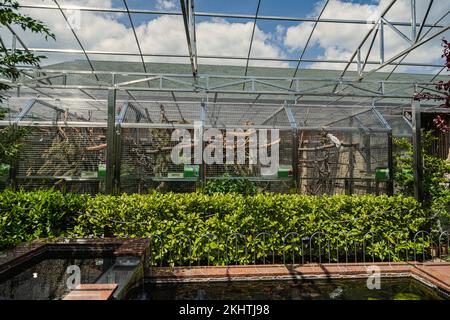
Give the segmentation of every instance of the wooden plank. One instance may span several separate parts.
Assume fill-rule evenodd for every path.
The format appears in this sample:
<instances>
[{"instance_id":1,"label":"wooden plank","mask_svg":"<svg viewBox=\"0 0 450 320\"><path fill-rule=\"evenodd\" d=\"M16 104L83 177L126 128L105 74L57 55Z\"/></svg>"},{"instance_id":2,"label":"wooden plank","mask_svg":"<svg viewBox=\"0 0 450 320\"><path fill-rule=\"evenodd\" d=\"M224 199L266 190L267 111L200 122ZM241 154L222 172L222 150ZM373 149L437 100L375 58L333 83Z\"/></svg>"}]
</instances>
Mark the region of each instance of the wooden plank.
<instances>
[{"instance_id":1,"label":"wooden plank","mask_svg":"<svg viewBox=\"0 0 450 320\"><path fill-rule=\"evenodd\" d=\"M109 300L119 285L114 283L112 284L80 284L68 294L62 300Z\"/></svg>"}]
</instances>

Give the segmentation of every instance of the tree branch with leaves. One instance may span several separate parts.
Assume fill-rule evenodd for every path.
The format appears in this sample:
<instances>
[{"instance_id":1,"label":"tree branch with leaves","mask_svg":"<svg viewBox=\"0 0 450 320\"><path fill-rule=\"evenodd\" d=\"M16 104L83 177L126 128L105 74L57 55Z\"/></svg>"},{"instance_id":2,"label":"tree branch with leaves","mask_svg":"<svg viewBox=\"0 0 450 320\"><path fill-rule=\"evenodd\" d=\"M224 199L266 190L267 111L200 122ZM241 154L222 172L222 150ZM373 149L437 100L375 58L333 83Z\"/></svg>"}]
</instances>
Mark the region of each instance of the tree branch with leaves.
<instances>
[{"instance_id":1,"label":"tree branch with leaves","mask_svg":"<svg viewBox=\"0 0 450 320\"><path fill-rule=\"evenodd\" d=\"M55 35L50 30L44 23L20 12L19 11L19 5L18 1L10 0L0 0L0 25L9 28L16 26L23 30L42 35L46 40L50 39L55 39ZM40 61L46 57L37 55L25 49L8 49L0 36L0 76L1 80L10 79L8 80L19 78L20 70L16 67L19 65L39 66ZM11 126L0 129L0 163L4 163L11 164L18 159L22 145L22 141L28 130ZM0 103L4 100L4 92L12 87L5 81L0 81ZM5 109L0 106L0 120L4 118L5 113Z\"/></svg>"},{"instance_id":2,"label":"tree branch with leaves","mask_svg":"<svg viewBox=\"0 0 450 320\"><path fill-rule=\"evenodd\" d=\"M16 26L20 27L23 31L31 31L32 33L41 34L47 40L50 38L55 39L55 35L50 30L44 23L29 16L23 14L19 12L19 5L18 1L10 0L0 0L0 25L8 27ZM38 66L40 62L45 56L36 55L28 50L17 49L13 50L7 48L4 42L0 39L0 76L10 79L18 78L20 72L15 65L20 64L34 66ZM10 86L4 83L0 83L0 103L3 98L1 92L10 89Z\"/></svg>"},{"instance_id":3,"label":"tree branch with leaves","mask_svg":"<svg viewBox=\"0 0 450 320\"><path fill-rule=\"evenodd\" d=\"M415 93L414 100L433 100L443 102L437 107L442 108L450 108L450 80L446 81L441 80L435 85L435 89L440 92L436 93L424 92ZM435 125L436 129L444 133L450 133L450 127L448 123L448 116L443 114L437 114L433 120L433 124ZM447 71L450 71L450 42L443 38L442 43L443 51L441 57L445 60L444 67L447 68Z\"/></svg>"}]
</instances>

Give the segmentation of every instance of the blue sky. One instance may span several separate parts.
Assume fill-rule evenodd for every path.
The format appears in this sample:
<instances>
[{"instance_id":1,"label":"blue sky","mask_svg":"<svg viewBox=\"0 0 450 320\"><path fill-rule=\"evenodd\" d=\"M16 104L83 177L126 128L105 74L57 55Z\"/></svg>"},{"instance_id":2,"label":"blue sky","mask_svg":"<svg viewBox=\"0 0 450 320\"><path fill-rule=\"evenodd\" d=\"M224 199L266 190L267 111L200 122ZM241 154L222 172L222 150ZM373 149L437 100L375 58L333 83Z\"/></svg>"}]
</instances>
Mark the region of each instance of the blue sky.
<instances>
[{"instance_id":1,"label":"blue sky","mask_svg":"<svg viewBox=\"0 0 450 320\"><path fill-rule=\"evenodd\" d=\"M304 0L300 1L292 0L262 0L260 4L259 15L270 16L301 17L314 17L314 10L315 6L321 5L323 1L309 0ZM257 0L195 0L195 10L199 12L208 12L234 14L254 15L256 11L258 2ZM129 9L148 9L159 10L163 9L156 1L136 0L128 0L127 2ZM263 20L258 22L258 26L261 30L269 33L273 31L280 22ZM149 20L149 15L133 14L132 16L134 25L145 23ZM320 47L313 46L308 51L311 56L316 57L324 52ZM124 8L123 0L113 0L113 7ZM247 22L253 20L237 19L227 19L227 21L238 23ZM298 52L286 52L287 57L294 59L298 57ZM180 10L179 1L173 1L175 7L166 11L173 11ZM130 26L128 17L124 16L119 19L123 24ZM200 22L210 20L210 18L204 17L197 17L195 22ZM299 24L294 22L283 22L282 25L287 27ZM374 2L368 0L364 1L351 1L357 3L367 3Z\"/></svg>"},{"instance_id":2,"label":"blue sky","mask_svg":"<svg viewBox=\"0 0 450 320\"><path fill-rule=\"evenodd\" d=\"M126 14L82 12L78 34L86 50L99 52L116 51L138 53L137 45ZM197 17L196 24L198 51L199 55L212 55L247 56L254 20L238 19L224 19ZM251 55L253 57L287 58L294 59L299 57L313 26L310 22L293 22L258 20ZM181 16L131 14L144 53L157 54L174 54L183 55L187 53L185 36ZM306 50L305 58L324 60L348 60L364 36L372 28L370 24L349 25L326 23L319 23ZM57 36L57 42L46 42L31 34L20 34L30 48L80 49L58 10L29 9L24 11L46 22ZM390 0L329 0L323 18L362 20L376 20L381 12ZM317 17L326 0L306 0L261 0L259 15L295 17ZM228 13L254 15L258 0L195 0L195 11L202 12ZM441 36L407 56L404 62L433 63L441 63L439 56ZM179 11L179 0L127 0L128 6L132 9ZM385 37L386 59L407 48L412 45L386 26ZM82 6L124 8L123 0L57 0L63 6L77 5ZM391 21L409 21L410 0L397 0L396 4L390 9L387 18ZM435 0L428 19L432 23L450 8L450 0ZM339 69L343 64L305 63L301 67ZM425 12L428 1L417 0L417 17L420 22ZM379 36L376 37L369 61L379 61ZM253 61L254 65L278 66L280 67L295 66L295 63L277 62L265 63ZM226 64L245 63L245 61L231 61L204 59L199 63ZM146 58L146 61L163 62L188 62L184 59ZM54 5L53 0L21 0L21 3ZM405 68L399 71L424 72L437 70L414 67ZM64 58L59 54L48 54L50 62ZM91 59L119 59L106 55L93 55ZM410 27L398 27L406 35L410 34ZM79 59L83 56L75 54L64 59ZM119 58L135 62L136 58L123 56ZM449 15L441 24L450 24ZM363 57L367 52L368 46L362 48ZM8 39L4 31L0 30L2 37ZM444 36L450 38L449 31Z\"/></svg>"},{"instance_id":3,"label":"blue sky","mask_svg":"<svg viewBox=\"0 0 450 320\"><path fill-rule=\"evenodd\" d=\"M323 2L322 1L310 0L305 0L301 1L295 0L262 0L260 5L259 14L269 16L277 16L298 17L311 16L315 6ZM228 13L254 15L256 11L258 0L196 0L195 3L195 10L201 12ZM161 10L156 1L136 0L127 0L128 7L134 9ZM113 7L124 8L123 0L113 0ZM144 15L135 15L137 23L144 22L149 17ZM180 11L179 1L173 1L175 8L166 11ZM351 2L371 2L370 1L353 1ZM261 22L263 29L265 22ZM128 23L125 18L123 22ZM230 19L230 21L237 21L237 20ZM203 20L200 17L199 21ZM243 21L241 18L238 21Z\"/></svg>"},{"instance_id":4,"label":"blue sky","mask_svg":"<svg viewBox=\"0 0 450 320\"><path fill-rule=\"evenodd\" d=\"M292 0L262 0L260 4L259 15L274 16L299 17L316 17L325 2L324 0L304 0L300 1ZM258 0L195 0L196 11L205 12L244 14L253 15L256 11ZM128 7L138 9L153 9L158 10L162 9L171 10L179 10L179 1L166 0L166 4L170 2L173 8L162 8L161 4L164 0L158 1L132 0L128 0ZM262 31L268 34L274 34L274 31L281 26L286 30L294 27L299 24L295 22L286 22L261 20L257 24L258 28ZM308 47L305 57L314 58L327 58L327 48L314 40ZM301 54L302 48L295 50L286 46L282 40L274 37L265 41L280 47L285 57L292 58L297 58ZM378 6L384 6L379 0L342 0L338 2L350 4L354 11L363 10L363 5ZM136 25L148 22L149 16L134 14L132 19ZM231 23L244 23L252 20L234 19L226 19ZM114 0L113 6L124 7L122 0ZM197 23L210 20L210 18L204 18L198 17ZM122 17L121 22L129 26L129 22L126 17ZM330 24L330 28L336 27L336 32L339 32L340 26ZM418 8L418 17L420 20L420 8ZM333 5L333 1L330 0L329 7ZM327 17L333 17L332 11ZM349 14L347 18L351 19L353 15ZM305 63L306 66L311 66L311 63ZM363 29L360 38L365 33ZM436 2L442 2L445 0L437 0ZM426 1L417 1L422 4ZM439 63L438 58L434 62ZM401 3L400 5L405 6L405 3ZM396 20L396 16L391 17ZM403 21L399 16L399 21ZM355 33L355 38L359 36Z\"/></svg>"}]
</instances>

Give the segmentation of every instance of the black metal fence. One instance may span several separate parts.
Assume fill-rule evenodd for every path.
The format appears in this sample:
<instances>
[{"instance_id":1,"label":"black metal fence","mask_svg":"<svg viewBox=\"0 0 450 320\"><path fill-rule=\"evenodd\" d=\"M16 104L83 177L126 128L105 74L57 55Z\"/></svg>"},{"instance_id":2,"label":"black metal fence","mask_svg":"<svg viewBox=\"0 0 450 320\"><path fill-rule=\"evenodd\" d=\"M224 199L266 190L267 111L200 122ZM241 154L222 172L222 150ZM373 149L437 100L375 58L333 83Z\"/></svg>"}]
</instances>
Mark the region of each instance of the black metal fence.
<instances>
[{"instance_id":1,"label":"black metal fence","mask_svg":"<svg viewBox=\"0 0 450 320\"><path fill-rule=\"evenodd\" d=\"M231 265L253 265L279 264L290 265L318 263L359 263L411 261L444 260L449 258L449 238L450 234L448 231L430 234L426 231L418 231L407 241L400 242L401 233L396 231L384 237L368 232L358 241L347 242L344 236L333 243L327 238L325 233L317 232L308 236L303 236L295 232L289 232L281 238L282 245L275 245L271 233L262 232L251 237L238 233L221 236L207 233L193 239L183 235L167 238L161 235L151 235L151 249L150 266L190 266ZM252 245L247 239L252 238ZM171 243L169 248L165 243ZM201 250L206 247L207 251Z\"/></svg>"}]
</instances>

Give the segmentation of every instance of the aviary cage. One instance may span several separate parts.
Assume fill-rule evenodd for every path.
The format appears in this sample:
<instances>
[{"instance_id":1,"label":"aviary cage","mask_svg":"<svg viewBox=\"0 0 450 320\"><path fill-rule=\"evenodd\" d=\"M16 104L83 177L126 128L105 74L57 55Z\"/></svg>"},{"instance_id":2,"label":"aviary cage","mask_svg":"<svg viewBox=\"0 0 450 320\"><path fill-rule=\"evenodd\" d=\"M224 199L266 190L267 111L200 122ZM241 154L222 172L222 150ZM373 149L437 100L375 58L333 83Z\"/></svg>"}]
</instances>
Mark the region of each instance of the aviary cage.
<instances>
[{"instance_id":1,"label":"aviary cage","mask_svg":"<svg viewBox=\"0 0 450 320\"><path fill-rule=\"evenodd\" d=\"M392 177L392 137L394 132L408 136L407 119L390 119L391 123L398 120L405 128L397 124L395 131L380 112L370 106L359 107L281 104L260 104L238 103L139 101L117 100L115 104L115 120L113 133L107 130L107 102L91 101L78 102L73 105L54 105L41 98L35 98L8 114L10 124L28 130L20 160L9 172L9 182L4 181L2 188L8 184L29 189L39 187L53 187L75 192L99 193L108 192L107 181L110 175L113 192L146 193L155 190L163 192L192 192L214 179L246 179L253 182L261 192L265 191L285 193L320 194L380 194L393 192ZM199 128L204 136L214 128L215 135L201 141L202 156L209 143L220 142L219 163L210 163L203 158L196 162L194 139ZM178 163L173 161L173 148L183 140L172 138L175 130L183 130L192 138L189 157ZM277 150L278 156L276 171L267 170L268 165L250 161L252 153L260 157L261 144L256 144L256 150L252 149L252 139L266 137L265 144L267 155L271 157ZM108 141L112 141L112 157L108 160ZM84 113L76 111L81 107Z\"/></svg>"}]
</instances>

